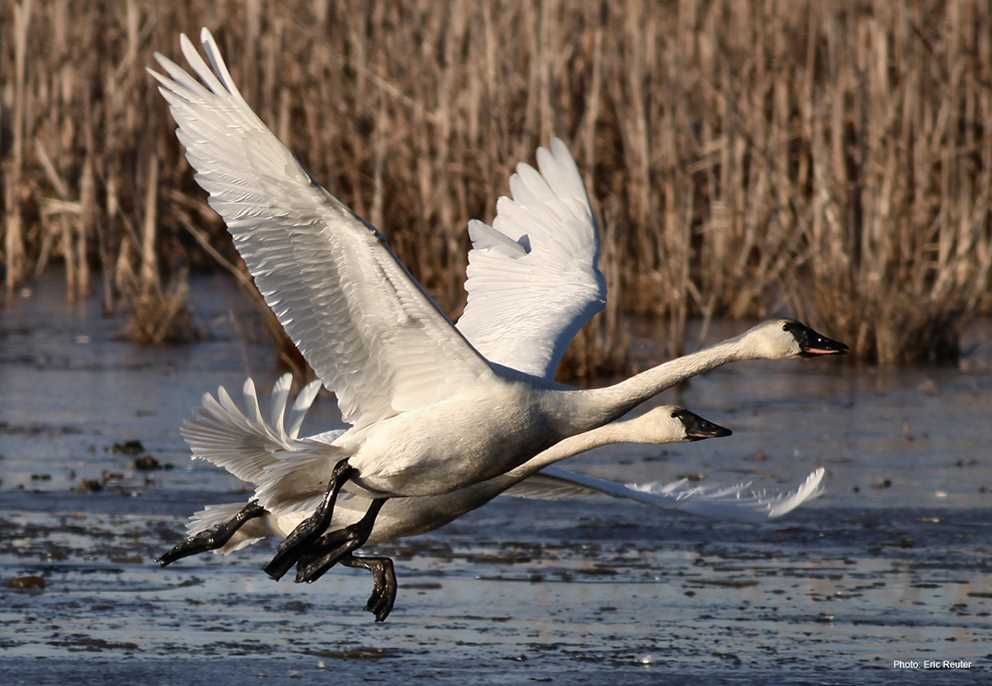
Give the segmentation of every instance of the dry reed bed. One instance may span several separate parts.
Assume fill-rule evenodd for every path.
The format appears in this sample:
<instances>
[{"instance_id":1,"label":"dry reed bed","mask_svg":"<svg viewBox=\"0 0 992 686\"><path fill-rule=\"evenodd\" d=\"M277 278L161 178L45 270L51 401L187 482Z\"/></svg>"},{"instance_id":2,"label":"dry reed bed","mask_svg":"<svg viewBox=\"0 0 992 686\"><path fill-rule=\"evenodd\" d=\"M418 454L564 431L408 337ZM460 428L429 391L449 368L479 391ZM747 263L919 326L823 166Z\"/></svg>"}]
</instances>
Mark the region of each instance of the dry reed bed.
<instances>
[{"instance_id":1,"label":"dry reed bed","mask_svg":"<svg viewBox=\"0 0 992 686\"><path fill-rule=\"evenodd\" d=\"M388 233L397 251L451 312L461 307L468 217L490 218L512 166L555 132L570 141L605 217L605 266L612 289L610 311L581 336L570 357L572 375L583 376L625 365L624 310L661 317L672 353L681 349L688 316L754 317L789 309L852 341L862 358L896 362L956 354L958 330L990 304L992 163L992 11L986 2L626 2L285 2L19 2L0 8L0 147L3 163L3 262L8 290L62 258L71 299L98 287L108 310L122 297L134 310L171 313L182 286L162 279L207 260L201 242L233 256L223 228L193 185L162 101L144 71L155 49L176 57L178 32L212 26L248 101L326 185Z\"/></svg>"}]
</instances>

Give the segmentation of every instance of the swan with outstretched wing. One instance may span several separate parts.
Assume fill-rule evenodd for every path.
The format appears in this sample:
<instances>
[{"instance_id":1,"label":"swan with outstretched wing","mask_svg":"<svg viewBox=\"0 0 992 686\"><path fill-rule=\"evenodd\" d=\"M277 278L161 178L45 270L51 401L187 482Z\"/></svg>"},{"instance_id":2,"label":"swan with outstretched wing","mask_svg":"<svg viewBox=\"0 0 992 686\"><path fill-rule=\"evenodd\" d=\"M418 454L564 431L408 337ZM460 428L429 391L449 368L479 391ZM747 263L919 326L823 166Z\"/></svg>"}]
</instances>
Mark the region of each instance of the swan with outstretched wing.
<instances>
[{"instance_id":1,"label":"swan with outstretched wing","mask_svg":"<svg viewBox=\"0 0 992 686\"><path fill-rule=\"evenodd\" d=\"M199 80L161 55L156 55L166 74L153 73L178 125L177 134L213 208L221 214L262 295L326 387L335 392L349 428L331 442L306 441L300 470L287 470L281 462L266 468L256 495L262 507L275 509L314 490L323 494L315 510L286 539L266 570L277 579L316 544L331 549L330 565L366 542L388 497L443 495L504 474L560 441L602 427L659 392L690 375L736 359L774 359L841 352L847 348L796 322L781 321L733 340L715 355L694 358L687 363L661 365L613 386L590 390L570 388L548 380L568 340L601 300L602 279L594 264L598 250L591 210L577 174L559 173L562 147L553 145L542 173L522 167L511 184L512 200L502 202L492 227L474 226L479 259L499 255L520 261L555 252L577 264L592 251L593 264L575 278L589 304L562 309L562 316L521 319L521 336L544 330L550 342L541 349L518 351L525 372L495 361L491 365L449 322L386 246L383 236L316 183L251 110L238 91L211 35L205 29L200 36L209 66L184 35L180 49ZM487 306L505 317L498 283L488 281L486 267L477 260L470 278L470 302L462 323L471 331ZM368 510L358 523L326 534L340 490L347 485L372 499ZM514 342L481 338L479 344L497 360ZM538 295L544 284L537 279L526 289ZM513 223L531 221L525 232ZM541 304L536 295L530 310Z\"/></svg>"},{"instance_id":2,"label":"swan with outstretched wing","mask_svg":"<svg viewBox=\"0 0 992 686\"><path fill-rule=\"evenodd\" d=\"M752 491L747 483L729 487L689 486L683 481L663 485L656 483L625 485L556 467L557 462L607 444L623 442L662 444L716 437L730 433L680 408L664 405L628 419L620 420L562 441L504 475L442 495L390 499L379 512L368 539L372 543L386 542L432 531L504 494L532 498L553 499L600 494L633 500L655 507L734 521L762 522L778 518L819 495L824 471L819 468L792 491L772 494ZM245 481L255 483L270 465L291 465L306 454L309 441L298 438L300 424L314 398L319 381L305 387L292 405L288 430L281 414L286 408L292 376L286 374L273 386L268 422L264 421L253 381L245 381L242 410L221 387L216 398L207 393L202 404L181 428L193 456L223 467ZM211 550L226 554L267 538L287 536L306 518L313 504L268 511L253 502L211 505L189 518L188 538L160 559L166 565L186 556ZM369 569L373 574L375 591L367 606L380 622L386 618L395 600L396 584L391 561L384 557L364 558L349 554L337 562ZM369 498L353 494L338 502L331 526L346 526L360 518L370 505ZM302 565L300 575L313 582L326 570L319 555ZM333 442L337 435L325 434L320 440Z\"/></svg>"}]
</instances>

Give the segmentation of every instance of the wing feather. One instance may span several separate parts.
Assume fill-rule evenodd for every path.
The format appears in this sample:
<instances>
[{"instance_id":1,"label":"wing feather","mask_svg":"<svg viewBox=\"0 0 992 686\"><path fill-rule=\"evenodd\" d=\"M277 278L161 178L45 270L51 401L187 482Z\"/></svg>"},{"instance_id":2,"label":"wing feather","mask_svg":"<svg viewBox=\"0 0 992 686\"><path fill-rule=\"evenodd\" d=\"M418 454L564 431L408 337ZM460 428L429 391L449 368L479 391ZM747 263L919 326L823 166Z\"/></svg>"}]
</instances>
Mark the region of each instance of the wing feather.
<instances>
[{"instance_id":1,"label":"wing feather","mask_svg":"<svg viewBox=\"0 0 992 686\"><path fill-rule=\"evenodd\" d=\"M497 214L491 226L475 220L468 224L472 243L466 285L469 300L457 327L489 361L533 375L552 379L573 336L606 304L606 281L598 266L600 247L598 233L589 199L577 167L563 141L554 138L550 150L540 147L537 152L538 169L521 163L509 180L511 197L501 197L497 203Z\"/></svg>"},{"instance_id":2,"label":"wing feather","mask_svg":"<svg viewBox=\"0 0 992 686\"><path fill-rule=\"evenodd\" d=\"M195 181L209 193L209 204L222 216L264 299L325 386L336 394L345 421L359 428L403 411L432 404L491 372L488 364L456 330L386 245L382 235L310 178L307 173L250 108L238 90L210 33L205 28L200 35L209 66L184 34L181 38L181 50L197 79L162 55L155 55L166 75L152 71L177 123L177 134L195 171Z\"/></svg>"},{"instance_id":3,"label":"wing feather","mask_svg":"<svg viewBox=\"0 0 992 686\"><path fill-rule=\"evenodd\" d=\"M821 467L811 473L795 488L788 491L768 494L765 490L751 490L749 482L726 487L709 487L695 486L686 488L685 480L668 484L655 483L626 485L552 466L522 481L506 491L504 495L543 499L560 499L578 496L602 494L633 500L663 509L675 509L718 519L758 522L780 517L822 494L821 484L826 471Z\"/></svg>"}]
</instances>

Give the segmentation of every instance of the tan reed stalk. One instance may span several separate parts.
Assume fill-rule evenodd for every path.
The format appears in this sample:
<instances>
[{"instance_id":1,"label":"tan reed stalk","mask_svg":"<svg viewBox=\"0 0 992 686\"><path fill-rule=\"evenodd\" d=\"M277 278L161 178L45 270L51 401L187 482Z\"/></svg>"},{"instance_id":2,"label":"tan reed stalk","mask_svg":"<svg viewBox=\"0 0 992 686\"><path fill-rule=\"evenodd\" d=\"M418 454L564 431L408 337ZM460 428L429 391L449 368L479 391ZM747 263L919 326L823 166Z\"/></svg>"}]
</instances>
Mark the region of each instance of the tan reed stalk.
<instances>
[{"instance_id":1,"label":"tan reed stalk","mask_svg":"<svg viewBox=\"0 0 992 686\"><path fill-rule=\"evenodd\" d=\"M623 317L636 312L660 319L659 337L672 353L681 349L690 316L750 318L794 313L851 342L863 359L893 362L956 357L960 330L992 307L992 142L992 6L981 0L945 3L811 2L797 12L793 0L642 2L434 2L430 0L241 3L103 3L19 0L0 7L0 79L0 151L3 173L2 261L7 291L50 262L65 261L68 297L86 288L90 270L101 263L106 308L133 284L158 282L161 295L182 291L165 285L186 266L213 263L183 226L191 223L218 253L234 263L230 239L195 187L158 93L143 71L155 49L177 57L176 34L207 24L214 30L249 101L322 183L386 230L395 248L450 313L462 306L467 218L490 219L511 169L553 133L568 140L608 220L603 264L613 293L624 295L583 338L569 374L583 376L626 365ZM147 211L149 167L157 157L159 200L154 216Z\"/></svg>"}]
</instances>

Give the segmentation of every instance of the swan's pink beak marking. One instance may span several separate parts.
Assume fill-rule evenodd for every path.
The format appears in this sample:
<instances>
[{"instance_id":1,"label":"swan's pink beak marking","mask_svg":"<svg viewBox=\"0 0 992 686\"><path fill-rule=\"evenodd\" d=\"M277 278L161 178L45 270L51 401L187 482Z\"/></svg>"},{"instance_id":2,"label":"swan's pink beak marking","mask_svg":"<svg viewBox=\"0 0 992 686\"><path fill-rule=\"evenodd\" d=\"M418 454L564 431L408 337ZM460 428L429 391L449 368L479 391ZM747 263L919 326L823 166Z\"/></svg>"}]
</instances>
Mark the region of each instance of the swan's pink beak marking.
<instances>
[{"instance_id":1,"label":"swan's pink beak marking","mask_svg":"<svg viewBox=\"0 0 992 686\"><path fill-rule=\"evenodd\" d=\"M804 351L807 355L813 356L818 355L829 355L844 354L848 350L836 349L814 348L810 348Z\"/></svg>"},{"instance_id":2,"label":"swan's pink beak marking","mask_svg":"<svg viewBox=\"0 0 992 686\"><path fill-rule=\"evenodd\" d=\"M802 323L794 320L788 320L784 326L784 330L792 334L795 338L800 350L799 355L803 357L808 357L847 353L849 348L846 344L829 338L819 333Z\"/></svg>"}]
</instances>

